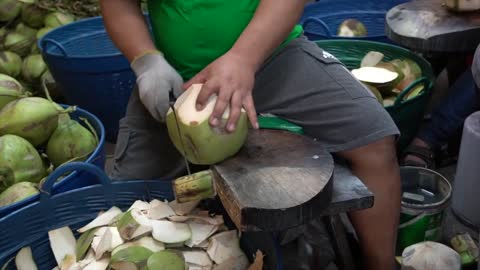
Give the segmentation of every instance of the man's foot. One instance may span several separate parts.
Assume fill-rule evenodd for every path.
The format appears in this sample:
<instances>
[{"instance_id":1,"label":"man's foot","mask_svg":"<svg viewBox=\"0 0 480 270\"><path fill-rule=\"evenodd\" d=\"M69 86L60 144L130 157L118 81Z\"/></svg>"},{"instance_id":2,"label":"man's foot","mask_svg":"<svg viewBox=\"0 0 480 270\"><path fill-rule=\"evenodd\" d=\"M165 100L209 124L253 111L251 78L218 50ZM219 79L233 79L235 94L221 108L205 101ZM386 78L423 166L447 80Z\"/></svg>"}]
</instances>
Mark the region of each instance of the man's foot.
<instances>
[{"instance_id":1,"label":"man's foot","mask_svg":"<svg viewBox=\"0 0 480 270\"><path fill-rule=\"evenodd\" d=\"M401 165L406 166L411 166L422 167L431 169L435 169L435 157L434 152L428 144L424 141L416 137L409 146L405 150L403 154L403 158L401 164Z\"/></svg>"}]
</instances>

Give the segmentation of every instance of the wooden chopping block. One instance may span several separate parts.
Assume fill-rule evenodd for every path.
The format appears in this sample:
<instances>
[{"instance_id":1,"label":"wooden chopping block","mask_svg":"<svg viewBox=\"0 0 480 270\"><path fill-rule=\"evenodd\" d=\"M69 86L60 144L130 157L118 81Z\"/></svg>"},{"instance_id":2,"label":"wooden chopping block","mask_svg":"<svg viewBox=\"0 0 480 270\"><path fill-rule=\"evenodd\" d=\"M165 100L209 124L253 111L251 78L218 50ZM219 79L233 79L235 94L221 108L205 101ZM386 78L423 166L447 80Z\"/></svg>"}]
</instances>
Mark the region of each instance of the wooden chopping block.
<instances>
[{"instance_id":1,"label":"wooden chopping block","mask_svg":"<svg viewBox=\"0 0 480 270\"><path fill-rule=\"evenodd\" d=\"M177 201L182 202L210 197L217 195L231 218L240 231L279 231L303 224L318 216L320 212L329 205L332 195L332 189L334 162L331 154L326 151L322 145L308 137L281 130L260 129L250 131L246 142L242 149L234 156L218 164L211 166L210 170L197 173L206 175L200 182L193 175L180 178L174 181L173 187Z\"/></svg>"}]
</instances>

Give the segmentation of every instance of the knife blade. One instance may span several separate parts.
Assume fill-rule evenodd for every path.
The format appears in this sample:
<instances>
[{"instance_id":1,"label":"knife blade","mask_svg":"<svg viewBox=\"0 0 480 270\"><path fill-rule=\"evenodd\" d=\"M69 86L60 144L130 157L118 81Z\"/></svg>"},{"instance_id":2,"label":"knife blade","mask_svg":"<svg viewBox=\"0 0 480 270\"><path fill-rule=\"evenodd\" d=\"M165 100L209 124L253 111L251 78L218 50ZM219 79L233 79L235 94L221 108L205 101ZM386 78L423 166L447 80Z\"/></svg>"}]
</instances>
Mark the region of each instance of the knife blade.
<instances>
[{"instance_id":1,"label":"knife blade","mask_svg":"<svg viewBox=\"0 0 480 270\"><path fill-rule=\"evenodd\" d=\"M191 175L191 171L189 165L189 163L186 157L185 147L183 141L182 137L183 138L180 127L179 128L178 120L176 112L174 105L176 100L175 96L173 92L173 89L170 89L169 94L169 105L174 115L176 128L179 135L181 144L183 151L183 153L181 153L183 157L185 165L187 170L187 174L190 175Z\"/></svg>"}]
</instances>

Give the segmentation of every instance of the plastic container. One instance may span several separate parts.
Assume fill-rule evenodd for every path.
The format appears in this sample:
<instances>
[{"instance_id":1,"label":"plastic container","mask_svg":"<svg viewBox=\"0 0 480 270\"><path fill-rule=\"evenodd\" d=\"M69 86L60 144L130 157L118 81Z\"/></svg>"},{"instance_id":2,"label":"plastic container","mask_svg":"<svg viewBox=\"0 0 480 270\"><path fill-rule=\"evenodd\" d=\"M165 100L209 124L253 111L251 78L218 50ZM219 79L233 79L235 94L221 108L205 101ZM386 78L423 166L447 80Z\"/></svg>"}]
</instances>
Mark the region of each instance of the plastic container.
<instances>
[{"instance_id":1,"label":"plastic container","mask_svg":"<svg viewBox=\"0 0 480 270\"><path fill-rule=\"evenodd\" d=\"M377 51L383 53L386 61L392 60L398 58L403 59L407 58L416 62L420 67L424 77L414 82L400 93L394 104L385 108L389 113L401 132L401 136L398 142L398 150L402 151L410 142L415 136L423 120L423 114L434 84L435 78L432 67L429 62L422 57L408 50L398 46L378 42L355 40L323 40L321 41L316 41L316 44L336 57L350 69L358 68L363 57L370 51ZM404 98L406 94L416 87L421 84L425 85L423 91L414 98L406 99Z\"/></svg>"},{"instance_id":2,"label":"plastic container","mask_svg":"<svg viewBox=\"0 0 480 270\"><path fill-rule=\"evenodd\" d=\"M85 161L86 163L90 163L100 168L104 169L106 155L104 146L105 142L105 131L102 122L94 115L83 109L77 107L76 111L70 114L71 118L78 121L80 117L86 119L90 123L97 133L99 140L98 146L94 151ZM51 190L54 194L94 184L98 183L92 175L86 172L72 172L53 185ZM14 211L39 199L39 195L32 196L16 203L4 207L0 207L0 217L4 216ZM65 105L61 105L63 108L68 107ZM79 123L84 124L80 120Z\"/></svg>"},{"instance_id":3,"label":"plastic container","mask_svg":"<svg viewBox=\"0 0 480 270\"><path fill-rule=\"evenodd\" d=\"M401 254L406 247L425 241L441 241L442 226L445 209L449 206L452 195L452 186L446 178L437 172L425 168L404 166L400 168L400 172L402 184L402 203L400 221L397 239L397 254Z\"/></svg>"},{"instance_id":4,"label":"plastic container","mask_svg":"<svg viewBox=\"0 0 480 270\"><path fill-rule=\"evenodd\" d=\"M145 200L149 201L153 199L171 200L173 196L170 180L140 180L118 181L112 182L99 167L84 163L73 162L60 168L48 178L45 184L45 190L41 195L40 200L0 219L0 232L2 236L0 240L0 265L4 264L11 258L23 247L27 246L31 247L34 259L39 269L51 269L57 265L49 244L47 231L65 226L69 226L74 231L94 219L101 210L106 210L115 205L124 211L129 208L135 200ZM242 233L241 245L246 255L250 257L259 249L265 254L265 269L282 269L281 260L278 250L278 244L273 240L273 236L268 233L254 232L256 233ZM55 179L65 173L74 170L87 171L96 176L100 183L95 185L54 195L49 195ZM14 269L14 262L5 269Z\"/></svg>"},{"instance_id":5,"label":"plastic container","mask_svg":"<svg viewBox=\"0 0 480 270\"><path fill-rule=\"evenodd\" d=\"M44 35L38 42L39 49L60 90L65 95L66 103L79 106L93 113L102 121L105 126L107 140L113 143L116 141L119 125L119 121L125 114L129 98L136 81L135 75L131 69L128 61L112 42L106 31L101 17L86 18L57 28Z\"/></svg>"},{"instance_id":6,"label":"plastic container","mask_svg":"<svg viewBox=\"0 0 480 270\"><path fill-rule=\"evenodd\" d=\"M385 17L388 10L397 5L408 2L404 0L393 0L387 1L375 0L363 1L341 0L322 0L306 5L299 23L303 26L305 35L312 40L335 39L351 39L375 41L394 44L394 42L387 38L385 32ZM340 24L347 19L356 19L362 22L367 27L367 36L363 37L343 37L337 36L337 31Z\"/></svg>"}]
</instances>

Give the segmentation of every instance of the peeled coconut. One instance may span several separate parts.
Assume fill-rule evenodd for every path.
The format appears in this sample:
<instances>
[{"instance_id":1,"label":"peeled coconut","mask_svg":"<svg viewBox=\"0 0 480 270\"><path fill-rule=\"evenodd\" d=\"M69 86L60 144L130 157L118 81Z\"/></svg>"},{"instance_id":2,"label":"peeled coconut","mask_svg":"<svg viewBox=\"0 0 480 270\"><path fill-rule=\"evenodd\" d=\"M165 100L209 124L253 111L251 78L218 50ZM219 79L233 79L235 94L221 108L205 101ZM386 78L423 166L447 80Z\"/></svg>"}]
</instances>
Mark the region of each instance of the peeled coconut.
<instances>
[{"instance_id":1,"label":"peeled coconut","mask_svg":"<svg viewBox=\"0 0 480 270\"><path fill-rule=\"evenodd\" d=\"M24 23L29 26L36 29L41 28L44 24L44 19L48 12L44 9L35 4L25 4L22 8L21 14L21 18Z\"/></svg>"},{"instance_id":2,"label":"peeled coconut","mask_svg":"<svg viewBox=\"0 0 480 270\"><path fill-rule=\"evenodd\" d=\"M338 28L337 35L343 37L362 37L367 36L367 30L364 24L358 20L356 19L349 19L345 20L340 24Z\"/></svg>"},{"instance_id":3,"label":"peeled coconut","mask_svg":"<svg viewBox=\"0 0 480 270\"><path fill-rule=\"evenodd\" d=\"M56 107L54 103L46 99L38 97L26 97L8 103L0 112L0 135L11 134L17 135L26 139L35 147L39 146L47 142L49 138L58 126L58 121L60 113L67 113L69 109L61 111Z\"/></svg>"},{"instance_id":4,"label":"peeled coconut","mask_svg":"<svg viewBox=\"0 0 480 270\"><path fill-rule=\"evenodd\" d=\"M362 68L352 70L353 76L358 79L358 80L376 87L386 87L384 88L392 87L399 74L383 68L375 67L360 67Z\"/></svg>"},{"instance_id":5,"label":"peeled coconut","mask_svg":"<svg viewBox=\"0 0 480 270\"><path fill-rule=\"evenodd\" d=\"M30 82L34 82L38 81L41 77L47 70L47 66L43 59L41 54L33 54L28 56L23 60L21 74L22 72L22 77L25 81Z\"/></svg>"},{"instance_id":6,"label":"peeled coconut","mask_svg":"<svg viewBox=\"0 0 480 270\"><path fill-rule=\"evenodd\" d=\"M58 126L50 137L47 144L46 151L47 155L54 166L57 167L64 163L75 159L75 161L83 161L87 159L89 154L90 154L95 150L98 143L94 135L90 131L75 120L70 119L59 125Z\"/></svg>"},{"instance_id":7,"label":"peeled coconut","mask_svg":"<svg viewBox=\"0 0 480 270\"><path fill-rule=\"evenodd\" d=\"M10 134L0 136L0 190L15 183L24 182L30 182L37 183L44 177L47 175L46 169L43 160L35 148L26 140L21 137Z\"/></svg>"},{"instance_id":8,"label":"peeled coconut","mask_svg":"<svg viewBox=\"0 0 480 270\"><path fill-rule=\"evenodd\" d=\"M402 254L402 270L431 270L436 269L461 270L461 257L456 251L445 245L435 242L427 241L421 243L415 244L406 248Z\"/></svg>"},{"instance_id":9,"label":"peeled coconut","mask_svg":"<svg viewBox=\"0 0 480 270\"><path fill-rule=\"evenodd\" d=\"M35 39L27 35L15 32L11 32L6 35L4 41L4 49L7 50L17 53L18 55L22 57L26 56L29 52L33 43L34 43Z\"/></svg>"},{"instance_id":10,"label":"peeled coconut","mask_svg":"<svg viewBox=\"0 0 480 270\"><path fill-rule=\"evenodd\" d=\"M23 86L15 79L14 78L4 74L0 74L0 110L12 101L13 101L22 97L26 97L27 95L23 89Z\"/></svg>"},{"instance_id":11,"label":"peeled coconut","mask_svg":"<svg viewBox=\"0 0 480 270\"><path fill-rule=\"evenodd\" d=\"M475 11L480 9L480 1L478 0L446 0L445 3L448 9L453 10L451 11L462 12Z\"/></svg>"},{"instance_id":12,"label":"peeled coconut","mask_svg":"<svg viewBox=\"0 0 480 270\"><path fill-rule=\"evenodd\" d=\"M46 27L48 27L55 28L72 22L76 19L75 18L72 14L59 12L58 11L56 12L52 12L47 14L44 19L44 23Z\"/></svg>"},{"instance_id":13,"label":"peeled coconut","mask_svg":"<svg viewBox=\"0 0 480 270\"><path fill-rule=\"evenodd\" d=\"M0 22L7 22L12 20L17 17L20 13L21 12L22 4L20 1L16 0L0 0Z\"/></svg>"},{"instance_id":14,"label":"peeled coconut","mask_svg":"<svg viewBox=\"0 0 480 270\"><path fill-rule=\"evenodd\" d=\"M381 62L384 57L384 54L379 52L373 51L371 51L367 53L362 60L360 65L361 67L370 66L375 66Z\"/></svg>"},{"instance_id":15,"label":"peeled coconut","mask_svg":"<svg viewBox=\"0 0 480 270\"><path fill-rule=\"evenodd\" d=\"M209 123L209 119L213 111L217 97L213 94L202 111L196 111L196 100L203 84L194 84L181 95L174 104L175 113L170 109L167 113L167 126L170 138L177 149L180 153L185 154L186 158L193 164L210 165L220 162L237 153L244 144L246 140L248 131L248 126L246 112L242 109L235 131L232 133L227 132L225 127L229 114L229 109L226 110L220 122L220 125L216 127L211 127ZM177 123L182 135L178 134Z\"/></svg>"},{"instance_id":16,"label":"peeled coconut","mask_svg":"<svg viewBox=\"0 0 480 270\"><path fill-rule=\"evenodd\" d=\"M401 59L396 59L390 62L390 63L394 65L399 69L400 69L404 77L396 84L396 88L402 91L412 84L415 80L419 79L422 75L422 71L418 64L416 62L409 59L399 60Z\"/></svg>"},{"instance_id":17,"label":"peeled coconut","mask_svg":"<svg viewBox=\"0 0 480 270\"><path fill-rule=\"evenodd\" d=\"M383 87L378 87L378 89L383 95L388 96L397 94L399 93L394 93L395 89L398 85L404 78L404 74L402 70L393 64L388 62L379 62L375 67L386 69L390 71L398 74L398 76L395 80Z\"/></svg>"},{"instance_id":18,"label":"peeled coconut","mask_svg":"<svg viewBox=\"0 0 480 270\"><path fill-rule=\"evenodd\" d=\"M39 190L37 188L36 184L29 182L21 182L13 184L0 194L0 208L20 201L35 195L39 194Z\"/></svg>"}]
</instances>

